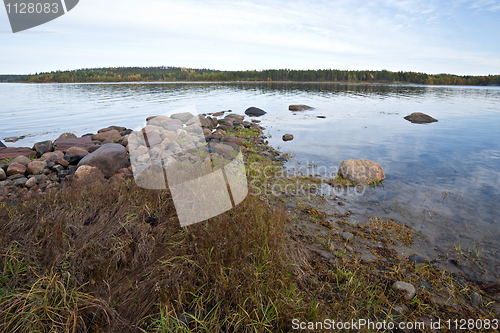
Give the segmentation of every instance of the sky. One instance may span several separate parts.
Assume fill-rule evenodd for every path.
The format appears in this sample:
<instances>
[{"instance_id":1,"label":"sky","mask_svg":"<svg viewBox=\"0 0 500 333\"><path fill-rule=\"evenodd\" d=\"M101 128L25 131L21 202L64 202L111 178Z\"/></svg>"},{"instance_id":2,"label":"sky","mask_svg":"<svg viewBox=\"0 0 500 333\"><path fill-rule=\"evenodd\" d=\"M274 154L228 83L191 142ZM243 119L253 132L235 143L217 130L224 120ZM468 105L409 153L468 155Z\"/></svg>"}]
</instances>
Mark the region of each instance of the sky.
<instances>
[{"instance_id":1,"label":"sky","mask_svg":"<svg viewBox=\"0 0 500 333\"><path fill-rule=\"evenodd\" d=\"M304 69L379 70L424 72L429 74L446 73L461 75L500 75L500 0L460 0L452 1L430 0L376 0L372 1L344 0L249 1L191 0L172 1L168 0L81 0L75 8L57 19L23 32L12 33L5 7L0 9L0 74L20 74L99 67L154 66L168 66L225 70Z\"/></svg>"}]
</instances>

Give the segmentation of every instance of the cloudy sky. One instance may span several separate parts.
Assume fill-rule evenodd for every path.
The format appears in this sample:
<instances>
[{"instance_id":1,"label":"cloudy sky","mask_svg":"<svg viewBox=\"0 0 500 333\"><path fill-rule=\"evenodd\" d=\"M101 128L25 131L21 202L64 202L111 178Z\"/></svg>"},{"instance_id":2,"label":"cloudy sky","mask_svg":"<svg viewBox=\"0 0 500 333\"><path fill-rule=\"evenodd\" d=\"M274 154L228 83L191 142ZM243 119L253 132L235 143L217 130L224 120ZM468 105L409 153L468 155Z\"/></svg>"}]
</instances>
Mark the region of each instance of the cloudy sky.
<instances>
[{"instance_id":1,"label":"cloudy sky","mask_svg":"<svg viewBox=\"0 0 500 333\"><path fill-rule=\"evenodd\" d=\"M40 26L20 33L12 33L5 8L0 9L0 74L24 74L45 71L98 67L141 66L176 66L230 70L285 68L300 69L398 70L467 75L500 74L500 0L458 0L452 1L430 0L376 0L372 1L356 0L237 1L147 0L81 0L75 8L62 17Z\"/></svg>"}]
</instances>

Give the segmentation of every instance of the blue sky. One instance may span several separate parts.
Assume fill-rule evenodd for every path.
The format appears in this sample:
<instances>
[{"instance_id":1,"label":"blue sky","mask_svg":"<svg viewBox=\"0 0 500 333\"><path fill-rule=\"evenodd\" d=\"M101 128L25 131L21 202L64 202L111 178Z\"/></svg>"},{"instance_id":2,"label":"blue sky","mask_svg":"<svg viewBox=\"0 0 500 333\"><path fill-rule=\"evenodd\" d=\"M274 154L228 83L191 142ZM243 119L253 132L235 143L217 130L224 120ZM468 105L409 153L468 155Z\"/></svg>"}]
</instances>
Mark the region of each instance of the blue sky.
<instances>
[{"instance_id":1,"label":"blue sky","mask_svg":"<svg viewBox=\"0 0 500 333\"><path fill-rule=\"evenodd\" d=\"M105 0L81 0L74 9L58 19L24 32L12 34L5 9L0 8L0 74L19 74L93 67L144 66L176 66L230 70L284 68L299 69L398 70L467 75L500 74L500 0L414 1L379 0L369 2L353 0L325 1L282 1L278 0L256 1L221 1Z\"/></svg>"}]
</instances>

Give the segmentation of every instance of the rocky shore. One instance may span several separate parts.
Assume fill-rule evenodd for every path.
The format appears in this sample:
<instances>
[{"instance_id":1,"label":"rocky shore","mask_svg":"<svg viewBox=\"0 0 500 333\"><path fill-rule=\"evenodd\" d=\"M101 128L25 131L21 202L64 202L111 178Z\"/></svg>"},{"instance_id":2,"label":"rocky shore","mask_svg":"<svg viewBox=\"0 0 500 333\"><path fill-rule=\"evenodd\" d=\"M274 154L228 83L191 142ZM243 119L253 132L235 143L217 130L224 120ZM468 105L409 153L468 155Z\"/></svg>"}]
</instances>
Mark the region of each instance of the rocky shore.
<instances>
[{"instance_id":1,"label":"rocky shore","mask_svg":"<svg viewBox=\"0 0 500 333\"><path fill-rule=\"evenodd\" d=\"M63 133L55 140L36 143L32 148L0 147L0 206L14 206L20 201L76 186L81 187L103 184L112 186L135 180L154 188L160 188L156 182L148 183L156 163L166 166L178 166L182 172L187 161L192 165L209 162L213 166L225 164L239 152L243 152L251 191L272 208L286 213L286 227L290 240L306 253L308 267L314 268L314 273L304 278L303 288L324 304L341 304L334 310L343 313L354 308L372 315L373 320L388 318L397 321L417 320L427 324L441 320L460 318L472 318L492 319L500 314L500 300L498 284L471 279L458 271L450 271L437 267L439 262L451 262L455 267L464 259L453 256L433 257L425 251L431 246L422 235L395 221L372 218L362 223L352 220L347 200L335 196L327 197L322 195L316 178L283 174L282 164L286 157L268 145L258 120L224 111L212 114L194 115L185 113L169 116L153 116L146 119L147 125L138 132L119 126L112 126L78 137L71 133ZM385 174L379 164L367 160L344 160L337 179L328 180L329 185L348 186L354 184L373 185L384 180ZM153 225L158 218L148 211L147 224Z\"/></svg>"}]
</instances>

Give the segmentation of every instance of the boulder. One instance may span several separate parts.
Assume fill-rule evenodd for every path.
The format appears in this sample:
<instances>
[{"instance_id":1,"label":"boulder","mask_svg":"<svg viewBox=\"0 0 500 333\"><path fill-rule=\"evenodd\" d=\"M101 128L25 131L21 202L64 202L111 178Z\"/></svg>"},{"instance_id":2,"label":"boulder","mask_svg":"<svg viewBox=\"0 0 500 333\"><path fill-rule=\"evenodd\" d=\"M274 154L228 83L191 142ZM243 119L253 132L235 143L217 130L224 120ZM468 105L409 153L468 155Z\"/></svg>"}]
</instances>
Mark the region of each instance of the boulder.
<instances>
[{"instance_id":1,"label":"boulder","mask_svg":"<svg viewBox=\"0 0 500 333\"><path fill-rule=\"evenodd\" d=\"M396 281L391 287L395 290L403 293L406 300L412 300L416 294L416 290L414 286L412 284L401 281Z\"/></svg>"},{"instance_id":2,"label":"boulder","mask_svg":"<svg viewBox=\"0 0 500 333\"><path fill-rule=\"evenodd\" d=\"M36 175L43 173L43 172L48 166L47 167L47 162L43 160L34 160L28 164L27 168L29 172L30 173Z\"/></svg>"},{"instance_id":3,"label":"boulder","mask_svg":"<svg viewBox=\"0 0 500 333\"><path fill-rule=\"evenodd\" d=\"M289 141L294 139L294 136L291 134L285 134L284 136L283 134L282 140L285 141Z\"/></svg>"},{"instance_id":4,"label":"boulder","mask_svg":"<svg viewBox=\"0 0 500 333\"><path fill-rule=\"evenodd\" d=\"M10 162L12 163L16 163L21 164L25 166L27 166L32 160L24 156L19 156L15 158Z\"/></svg>"},{"instance_id":5,"label":"boulder","mask_svg":"<svg viewBox=\"0 0 500 333\"><path fill-rule=\"evenodd\" d=\"M290 111L302 111L306 110L313 109L313 107L306 105L290 105L289 108Z\"/></svg>"},{"instance_id":6,"label":"boulder","mask_svg":"<svg viewBox=\"0 0 500 333\"><path fill-rule=\"evenodd\" d=\"M255 107L249 107L249 108L245 110L245 114L251 116L261 116L267 113L263 110Z\"/></svg>"},{"instance_id":7,"label":"boulder","mask_svg":"<svg viewBox=\"0 0 500 333\"><path fill-rule=\"evenodd\" d=\"M67 148L66 155L86 155L90 153L84 148L80 147L79 147L72 147L68 149Z\"/></svg>"},{"instance_id":8,"label":"boulder","mask_svg":"<svg viewBox=\"0 0 500 333\"><path fill-rule=\"evenodd\" d=\"M97 168L89 165L82 165L76 170L72 179L74 184L84 186L93 185L97 183L101 183L105 181L103 173Z\"/></svg>"},{"instance_id":9,"label":"boulder","mask_svg":"<svg viewBox=\"0 0 500 333\"><path fill-rule=\"evenodd\" d=\"M93 136L93 140L102 141L104 141L108 139L111 140L117 140L121 138L119 131L115 130L108 130L110 131L101 132Z\"/></svg>"},{"instance_id":10,"label":"boulder","mask_svg":"<svg viewBox=\"0 0 500 333\"><path fill-rule=\"evenodd\" d=\"M381 166L377 163L369 160L363 159L353 160L355 159L350 159L344 160L341 164L338 172L339 176L352 182L358 184L366 185L371 183L374 181L382 181L385 179L385 175L384 171Z\"/></svg>"},{"instance_id":11,"label":"boulder","mask_svg":"<svg viewBox=\"0 0 500 333\"><path fill-rule=\"evenodd\" d=\"M0 163L6 159L10 159L15 158L19 156L34 157L36 156L36 152L28 148L27 148L6 147L0 149Z\"/></svg>"},{"instance_id":12,"label":"boulder","mask_svg":"<svg viewBox=\"0 0 500 333\"><path fill-rule=\"evenodd\" d=\"M116 126L109 126L109 127L98 130L98 134L99 133L107 132L113 130L117 130L119 132L125 131L126 129L126 127Z\"/></svg>"},{"instance_id":13,"label":"boulder","mask_svg":"<svg viewBox=\"0 0 500 333\"><path fill-rule=\"evenodd\" d=\"M437 122L438 120L426 114L418 112L415 112L403 118L413 123L421 124L428 123Z\"/></svg>"},{"instance_id":14,"label":"boulder","mask_svg":"<svg viewBox=\"0 0 500 333\"><path fill-rule=\"evenodd\" d=\"M55 145L57 150L66 150L72 147L78 147L86 149L87 149L90 153L92 149L96 149L100 147L96 145L92 142L92 140L90 136L84 136L86 137L78 138L67 138L59 139L54 142Z\"/></svg>"},{"instance_id":15,"label":"boulder","mask_svg":"<svg viewBox=\"0 0 500 333\"><path fill-rule=\"evenodd\" d=\"M11 163L8 168L7 171L7 176L12 176L18 174L23 175L25 174L27 169L24 165L16 163Z\"/></svg>"},{"instance_id":16,"label":"boulder","mask_svg":"<svg viewBox=\"0 0 500 333\"><path fill-rule=\"evenodd\" d=\"M91 154L87 155L78 163L78 167L85 165L96 167L101 171L106 178L110 177L119 170L123 168L127 168L130 164L130 162L127 155L127 151L125 147L119 144L115 143L110 143L102 146Z\"/></svg>"},{"instance_id":17,"label":"boulder","mask_svg":"<svg viewBox=\"0 0 500 333\"><path fill-rule=\"evenodd\" d=\"M166 128L166 126L168 126L177 125L182 126L182 122L181 121L177 119L173 119L167 116L159 115L161 116L156 116L148 117L146 120L148 125L150 125L162 127Z\"/></svg>"},{"instance_id":18,"label":"boulder","mask_svg":"<svg viewBox=\"0 0 500 333\"><path fill-rule=\"evenodd\" d=\"M211 142L210 146L213 152L223 155L224 154L229 155L233 154L234 150L233 147L228 144L216 144L218 143L212 144Z\"/></svg>"},{"instance_id":19,"label":"boulder","mask_svg":"<svg viewBox=\"0 0 500 333\"><path fill-rule=\"evenodd\" d=\"M0 169L0 181L4 181L6 179L6 175L5 171L1 168Z\"/></svg>"},{"instance_id":20,"label":"boulder","mask_svg":"<svg viewBox=\"0 0 500 333\"><path fill-rule=\"evenodd\" d=\"M244 118L244 116L243 115L231 114L229 115L228 115L223 119L232 119L234 121L243 122Z\"/></svg>"},{"instance_id":21,"label":"boulder","mask_svg":"<svg viewBox=\"0 0 500 333\"><path fill-rule=\"evenodd\" d=\"M171 119L177 119L181 121L182 123L186 124L190 119L194 117L194 115L189 112L185 112L181 113L177 113L170 116Z\"/></svg>"},{"instance_id":22,"label":"boulder","mask_svg":"<svg viewBox=\"0 0 500 333\"><path fill-rule=\"evenodd\" d=\"M76 135L72 133L67 132L62 134L61 134L56 141L60 139L77 138L77 136Z\"/></svg>"},{"instance_id":23,"label":"boulder","mask_svg":"<svg viewBox=\"0 0 500 333\"><path fill-rule=\"evenodd\" d=\"M32 150L36 151L38 157L42 156L44 153L48 152L52 152L54 149L52 142L53 141L47 140L45 141L36 143L33 147Z\"/></svg>"},{"instance_id":24,"label":"boulder","mask_svg":"<svg viewBox=\"0 0 500 333\"><path fill-rule=\"evenodd\" d=\"M47 163L52 162L56 162L56 161L64 158L64 155L62 151L56 150L58 151L50 152L46 153L41 156L40 159L46 161Z\"/></svg>"}]
</instances>

